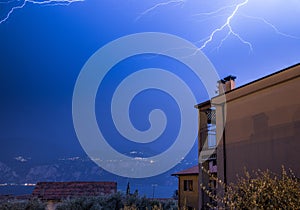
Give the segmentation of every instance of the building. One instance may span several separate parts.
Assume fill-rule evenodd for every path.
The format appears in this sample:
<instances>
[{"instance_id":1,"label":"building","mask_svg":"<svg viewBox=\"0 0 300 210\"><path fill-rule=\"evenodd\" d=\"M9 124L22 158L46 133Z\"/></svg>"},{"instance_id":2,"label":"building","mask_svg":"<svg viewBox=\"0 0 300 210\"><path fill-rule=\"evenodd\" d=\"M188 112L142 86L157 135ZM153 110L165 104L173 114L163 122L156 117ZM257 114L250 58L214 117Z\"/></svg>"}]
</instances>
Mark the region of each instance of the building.
<instances>
[{"instance_id":1,"label":"building","mask_svg":"<svg viewBox=\"0 0 300 210\"><path fill-rule=\"evenodd\" d=\"M55 209L57 204L58 203L65 199L80 197L92 196L92 197L96 196L107 195L112 194L117 192L117 182L38 182L35 187L32 193L32 198L37 198L43 201L47 201L47 209Z\"/></svg>"},{"instance_id":2,"label":"building","mask_svg":"<svg viewBox=\"0 0 300 210\"><path fill-rule=\"evenodd\" d=\"M195 166L190 168L173 174L171 175L178 177L178 205L179 209L187 208L189 210L198 210L199 200L198 178L199 173L199 169L198 165Z\"/></svg>"},{"instance_id":3,"label":"building","mask_svg":"<svg viewBox=\"0 0 300 210\"><path fill-rule=\"evenodd\" d=\"M87 196L96 196L107 195L112 194L117 192L117 182L38 182L35 187L32 193L32 198L38 198L42 200L55 200L59 201L63 199Z\"/></svg>"},{"instance_id":4,"label":"building","mask_svg":"<svg viewBox=\"0 0 300 210\"><path fill-rule=\"evenodd\" d=\"M231 76L225 78L219 82L219 92L221 93L210 101L206 101L195 106L199 111L199 166L200 164L199 182L206 186L213 193L218 184L212 181L202 168L213 173L220 179L227 183L236 182L236 174L243 175L245 167L248 171L260 169L264 170L269 169L276 173L280 173L283 164L286 168L291 168L297 177L300 177L300 95L300 63L288 68L254 81L250 83L234 89L234 83L235 77ZM207 209L206 203L211 202L210 198L200 189L199 198L200 209ZM226 102L222 99L226 98Z\"/></svg>"}]
</instances>

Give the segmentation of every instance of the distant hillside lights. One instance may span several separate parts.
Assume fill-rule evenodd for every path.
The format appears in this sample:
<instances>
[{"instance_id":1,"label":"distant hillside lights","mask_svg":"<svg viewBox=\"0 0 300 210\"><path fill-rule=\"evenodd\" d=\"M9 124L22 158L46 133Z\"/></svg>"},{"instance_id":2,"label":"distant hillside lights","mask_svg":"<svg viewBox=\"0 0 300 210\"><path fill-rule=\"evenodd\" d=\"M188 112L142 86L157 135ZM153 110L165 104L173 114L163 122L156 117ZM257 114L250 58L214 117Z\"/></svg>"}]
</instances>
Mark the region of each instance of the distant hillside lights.
<instances>
[{"instance_id":1,"label":"distant hillside lights","mask_svg":"<svg viewBox=\"0 0 300 210\"><path fill-rule=\"evenodd\" d=\"M29 186L36 186L36 184L34 183L24 183L26 184L22 184L20 185Z\"/></svg>"},{"instance_id":2,"label":"distant hillside lights","mask_svg":"<svg viewBox=\"0 0 300 210\"><path fill-rule=\"evenodd\" d=\"M37 184L33 183L25 183L21 184L11 183L0 183L0 187L11 186L26 186L31 187L29 186L34 186Z\"/></svg>"},{"instance_id":3,"label":"distant hillside lights","mask_svg":"<svg viewBox=\"0 0 300 210\"><path fill-rule=\"evenodd\" d=\"M31 158L30 157L26 158L22 156L18 156L14 158L16 161L23 162L28 162L26 161L31 160Z\"/></svg>"}]
</instances>

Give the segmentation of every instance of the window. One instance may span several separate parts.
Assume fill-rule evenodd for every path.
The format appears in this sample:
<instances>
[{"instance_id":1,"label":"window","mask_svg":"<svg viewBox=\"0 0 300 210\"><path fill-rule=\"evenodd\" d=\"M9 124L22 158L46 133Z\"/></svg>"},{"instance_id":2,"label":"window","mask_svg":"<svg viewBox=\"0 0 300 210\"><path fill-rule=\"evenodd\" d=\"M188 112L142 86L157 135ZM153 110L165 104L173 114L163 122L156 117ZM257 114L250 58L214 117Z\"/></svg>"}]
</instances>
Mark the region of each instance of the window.
<instances>
[{"instance_id":1,"label":"window","mask_svg":"<svg viewBox=\"0 0 300 210\"><path fill-rule=\"evenodd\" d=\"M209 163L209 172L212 173L217 173L217 164L216 159L212 159L214 160L210 160Z\"/></svg>"},{"instance_id":2,"label":"window","mask_svg":"<svg viewBox=\"0 0 300 210\"><path fill-rule=\"evenodd\" d=\"M208 144L208 148L215 148L216 146L216 125L214 124L208 124L207 138Z\"/></svg>"},{"instance_id":3,"label":"window","mask_svg":"<svg viewBox=\"0 0 300 210\"><path fill-rule=\"evenodd\" d=\"M202 144L206 144L205 145L205 149L214 149L216 146L216 111L215 107L211 107L211 108L205 110L205 112L207 120L207 127L203 127L204 129L200 131L200 138L203 139L202 142ZM205 140L205 143L204 142Z\"/></svg>"},{"instance_id":4,"label":"window","mask_svg":"<svg viewBox=\"0 0 300 210\"><path fill-rule=\"evenodd\" d=\"M193 191L193 180L184 180L184 191Z\"/></svg>"}]
</instances>

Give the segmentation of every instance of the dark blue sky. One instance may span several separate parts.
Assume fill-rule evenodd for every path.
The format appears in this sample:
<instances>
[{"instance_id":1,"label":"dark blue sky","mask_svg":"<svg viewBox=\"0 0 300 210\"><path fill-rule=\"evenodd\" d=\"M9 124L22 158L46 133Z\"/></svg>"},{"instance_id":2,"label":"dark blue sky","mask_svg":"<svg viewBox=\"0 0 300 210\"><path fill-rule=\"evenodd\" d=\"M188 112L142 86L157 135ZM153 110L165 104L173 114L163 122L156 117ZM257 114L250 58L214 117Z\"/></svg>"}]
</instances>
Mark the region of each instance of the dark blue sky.
<instances>
[{"instance_id":1,"label":"dark blue sky","mask_svg":"<svg viewBox=\"0 0 300 210\"><path fill-rule=\"evenodd\" d=\"M235 5L244 1L199 1L195 0L177 1L111 0L88 0L80 2L75 2L67 6L43 5L34 4L29 2L21 9L14 10L7 20L0 23L0 160L22 155L43 160L65 156L74 156L83 154L74 130L72 120L72 94L78 74L89 57L102 46L122 36L140 32L162 32L176 35L195 43L211 61L222 78L230 74L237 76L238 86L297 63L300 61L300 2L295 0L260 1L250 0L233 15L229 25L215 34L204 48L204 44L215 29L222 27L233 13ZM172 138L180 120L175 114L178 110L173 101L161 92L142 93L132 104L142 110L146 110L157 107L168 106L167 116L174 124L165 135L165 139ZM168 68L178 74L185 67L164 58L142 61L138 59L130 60L118 68L128 68L127 73L145 65ZM196 93L199 101L207 99L207 95L202 86L193 80L192 75L186 75L185 78ZM0 20L4 20L11 9L23 2L15 1L8 3L2 0L0 4ZM113 91L121 77L115 70L107 77L103 87ZM143 111L137 111L137 115L131 117L139 129L147 129L147 123ZM108 123L102 128L107 135L118 138L112 123ZM252 49L236 36L232 34L227 37L229 27L245 41L252 45ZM159 149L150 154L155 154L166 148L172 142L166 141L160 144ZM109 98L109 91L98 94L97 99ZM96 111L101 115L101 109L108 105L100 104ZM116 148L125 142L119 144L113 143ZM135 149L135 145L129 145L130 149Z\"/></svg>"}]
</instances>

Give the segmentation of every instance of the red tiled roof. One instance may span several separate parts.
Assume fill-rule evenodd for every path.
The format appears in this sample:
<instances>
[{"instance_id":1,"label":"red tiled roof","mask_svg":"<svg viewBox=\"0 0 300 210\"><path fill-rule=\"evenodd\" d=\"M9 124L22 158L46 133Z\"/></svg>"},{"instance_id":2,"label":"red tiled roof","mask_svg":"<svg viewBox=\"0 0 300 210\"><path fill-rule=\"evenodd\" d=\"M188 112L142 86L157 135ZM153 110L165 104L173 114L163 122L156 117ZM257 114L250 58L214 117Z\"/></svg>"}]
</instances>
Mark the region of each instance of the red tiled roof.
<instances>
[{"instance_id":1,"label":"red tiled roof","mask_svg":"<svg viewBox=\"0 0 300 210\"><path fill-rule=\"evenodd\" d=\"M32 196L35 198L39 198L43 200L59 200L67 198L79 197L84 196L95 196L106 195L114 193L116 193L117 189L117 183L115 182L38 182L35 187L33 191Z\"/></svg>"},{"instance_id":2,"label":"red tiled roof","mask_svg":"<svg viewBox=\"0 0 300 210\"><path fill-rule=\"evenodd\" d=\"M185 175L195 175L199 174L199 166L197 165L195 166L194 166L190 168L180 171L176 173L172 174L172 176Z\"/></svg>"}]
</instances>

